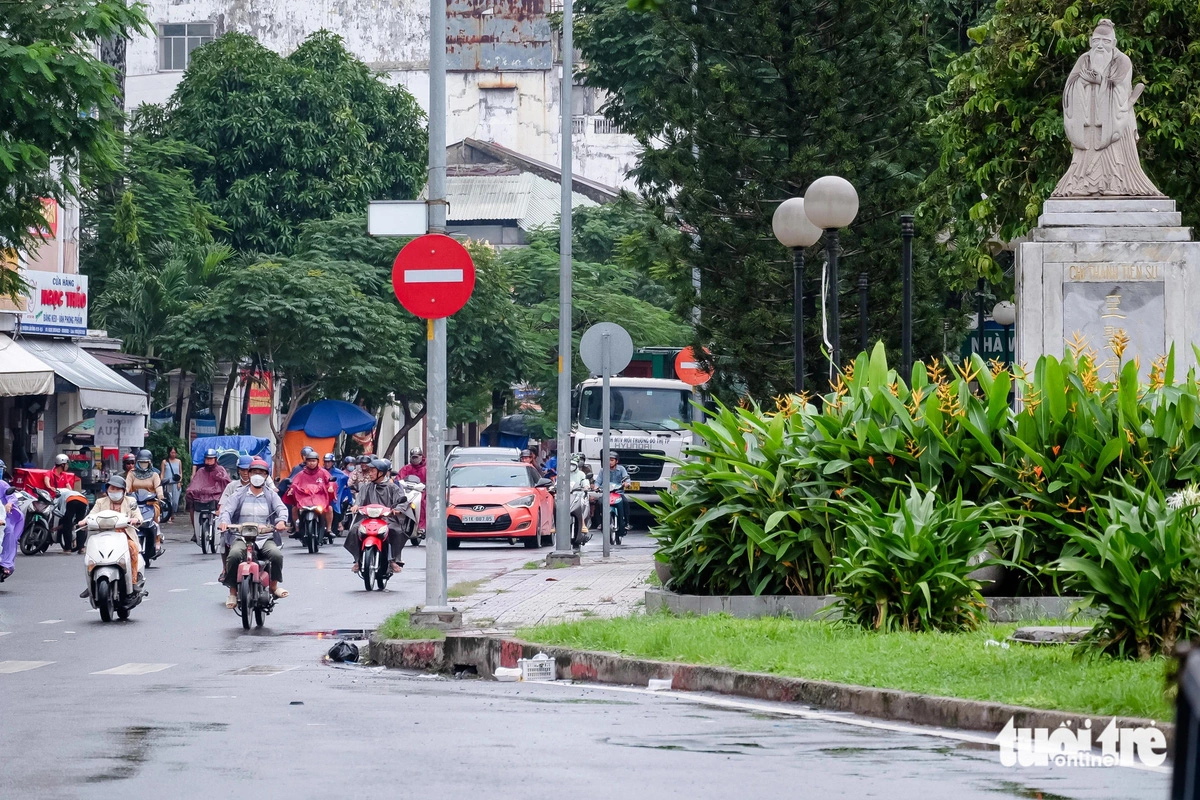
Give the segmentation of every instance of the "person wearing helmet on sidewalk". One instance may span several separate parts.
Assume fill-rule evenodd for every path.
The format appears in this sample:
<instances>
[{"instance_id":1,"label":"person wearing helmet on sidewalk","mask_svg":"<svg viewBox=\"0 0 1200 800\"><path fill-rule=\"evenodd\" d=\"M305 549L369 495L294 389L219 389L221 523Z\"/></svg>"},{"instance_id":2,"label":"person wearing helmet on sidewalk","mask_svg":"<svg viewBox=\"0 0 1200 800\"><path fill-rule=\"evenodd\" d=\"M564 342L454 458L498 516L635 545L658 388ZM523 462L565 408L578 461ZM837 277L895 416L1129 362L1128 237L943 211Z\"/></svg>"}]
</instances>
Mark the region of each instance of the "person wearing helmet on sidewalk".
<instances>
[{"instance_id":1,"label":"person wearing helmet on sidewalk","mask_svg":"<svg viewBox=\"0 0 1200 800\"><path fill-rule=\"evenodd\" d=\"M365 474L367 480L360 489L355 505L349 510L353 513L363 506L382 505L392 510L388 517L388 543L391 574L399 574L403 566L400 556L406 540L400 516L408 496L400 486L389 479L391 464L388 459L376 458L367 467ZM362 542L360 524L357 520L351 527L343 547L355 558L351 569L355 573L359 573Z\"/></svg>"},{"instance_id":2,"label":"person wearing helmet on sidewalk","mask_svg":"<svg viewBox=\"0 0 1200 800\"><path fill-rule=\"evenodd\" d=\"M303 467L300 471L295 473L284 499L285 503L297 509L312 506L321 508L321 515L324 521L326 534L332 531L333 513L333 503L336 491L336 484L329 472L322 468L317 452L311 447L305 446L301 452Z\"/></svg>"},{"instance_id":3,"label":"person wearing helmet on sidewalk","mask_svg":"<svg viewBox=\"0 0 1200 800\"><path fill-rule=\"evenodd\" d=\"M420 448L412 448L409 452L409 462L399 471L398 480L403 481L410 477L415 477L421 484L426 484L427 469L423 452ZM426 527L426 515L425 496L422 492L422 498L417 532L418 536L424 536Z\"/></svg>"},{"instance_id":4,"label":"person wearing helmet on sidewalk","mask_svg":"<svg viewBox=\"0 0 1200 800\"><path fill-rule=\"evenodd\" d=\"M222 580L229 588L226 606L232 610L237 605L237 577L238 565L245 558L246 544L230 530L231 526L251 523L274 528L274 537L258 544L258 554L270 562L270 589L275 598L285 598L290 593L281 586L283 557L281 532L286 528L287 510L276 492L267 487L269 467L262 458L254 458L249 465L249 485L237 488L222 507L218 523L227 552Z\"/></svg>"},{"instance_id":5,"label":"person wearing helmet on sidewalk","mask_svg":"<svg viewBox=\"0 0 1200 800\"><path fill-rule=\"evenodd\" d=\"M198 505L206 506L208 510L215 510L219 500L231 480L225 469L217 463L218 455L216 449L208 448L199 461L194 461L195 468L186 492L186 498L190 507L191 520L194 533L191 541L197 541L195 512Z\"/></svg>"}]
</instances>

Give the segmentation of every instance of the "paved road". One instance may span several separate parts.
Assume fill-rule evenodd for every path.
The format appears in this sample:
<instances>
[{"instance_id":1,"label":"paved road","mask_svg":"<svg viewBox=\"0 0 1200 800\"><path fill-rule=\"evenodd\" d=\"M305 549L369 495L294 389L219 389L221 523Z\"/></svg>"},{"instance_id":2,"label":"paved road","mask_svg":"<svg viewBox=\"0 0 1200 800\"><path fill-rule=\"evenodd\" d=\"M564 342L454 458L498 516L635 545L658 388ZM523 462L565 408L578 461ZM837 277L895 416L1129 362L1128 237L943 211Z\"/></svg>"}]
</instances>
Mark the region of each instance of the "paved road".
<instances>
[{"instance_id":1,"label":"paved road","mask_svg":"<svg viewBox=\"0 0 1200 800\"><path fill-rule=\"evenodd\" d=\"M78 593L82 587L81 558L55 554L18 560L18 574L0 587L0 798L221 797L240 790L265 797L408 796L418 797L725 798L753 795L765 798L1165 798L1167 776L1157 773L1105 770L1016 771L999 767L995 753L950 738L794 717L795 708L626 689L563 685L500 684L321 664L328 643L302 633L339 628L366 628L423 598L423 548L405 550L406 572L385 594L365 593L348 571L349 557L338 548L314 557L286 544L285 583L294 595L279 605L263 631L243 633L236 617L224 609L213 560L175 534L168 552L149 573L151 595L126 623L103 624ZM519 566L537 555L522 547L466 547L450 555L451 582L475 579Z\"/></svg>"}]
</instances>

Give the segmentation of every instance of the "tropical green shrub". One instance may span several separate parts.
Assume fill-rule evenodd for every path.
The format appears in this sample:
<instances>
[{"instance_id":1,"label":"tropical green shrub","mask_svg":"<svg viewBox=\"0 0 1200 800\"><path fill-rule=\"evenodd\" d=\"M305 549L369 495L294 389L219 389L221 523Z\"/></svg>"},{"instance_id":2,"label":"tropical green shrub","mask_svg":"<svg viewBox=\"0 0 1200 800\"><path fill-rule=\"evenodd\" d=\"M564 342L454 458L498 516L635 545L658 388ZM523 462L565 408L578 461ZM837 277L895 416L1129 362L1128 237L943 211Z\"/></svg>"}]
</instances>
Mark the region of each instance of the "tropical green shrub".
<instances>
[{"instance_id":1,"label":"tropical green shrub","mask_svg":"<svg viewBox=\"0 0 1200 800\"><path fill-rule=\"evenodd\" d=\"M834 556L830 570L835 592L840 597L843 619L875 630L942 631L972 630L987 619L979 583L967 576L981 565L992 563L984 557L994 529L1006 516L996 505L977 506L962 499L961 491L947 502L934 491L924 491L911 484L908 493L896 488L885 511L872 495L858 492L832 503L846 539L843 554Z\"/></svg>"},{"instance_id":2,"label":"tropical green shrub","mask_svg":"<svg viewBox=\"0 0 1200 800\"><path fill-rule=\"evenodd\" d=\"M1146 491L1123 483L1123 497L1110 494L1095 498L1095 527L1080 527L1059 519L1058 523L1077 548L1078 554L1060 557L1055 566L1066 575L1066 587L1082 596L1081 608L1098 607L1101 615L1087 640L1092 646L1118 656L1145 660L1157 653L1171 653L1177 641L1189 639L1200 633L1195 604L1200 590L1200 528L1194 491L1183 503L1164 499L1155 485Z\"/></svg>"}]
</instances>

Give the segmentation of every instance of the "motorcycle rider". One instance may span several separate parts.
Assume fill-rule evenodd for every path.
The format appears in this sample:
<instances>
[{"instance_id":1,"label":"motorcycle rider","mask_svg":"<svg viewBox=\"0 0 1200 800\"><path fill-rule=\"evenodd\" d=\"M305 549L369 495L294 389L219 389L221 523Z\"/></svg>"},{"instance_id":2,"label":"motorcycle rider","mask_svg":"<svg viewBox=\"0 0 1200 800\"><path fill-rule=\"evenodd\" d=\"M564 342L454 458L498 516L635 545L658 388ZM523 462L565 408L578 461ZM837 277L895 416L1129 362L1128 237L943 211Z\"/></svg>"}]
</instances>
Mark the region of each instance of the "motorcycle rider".
<instances>
[{"instance_id":1,"label":"motorcycle rider","mask_svg":"<svg viewBox=\"0 0 1200 800\"><path fill-rule=\"evenodd\" d=\"M15 558L18 541L23 532L24 524L24 516L16 501L16 490L4 479L6 464L0 459L0 512L6 516L3 539L0 543L0 579L6 579L13 574L15 567Z\"/></svg>"},{"instance_id":2,"label":"motorcycle rider","mask_svg":"<svg viewBox=\"0 0 1200 800\"><path fill-rule=\"evenodd\" d=\"M399 471L398 480L403 481L410 477L415 477L422 484L426 484L427 469L423 452L420 448L412 448L409 452L409 462ZM417 532L418 536L424 536L426 527L426 508L424 492L422 494L421 506Z\"/></svg>"},{"instance_id":3,"label":"motorcycle rider","mask_svg":"<svg viewBox=\"0 0 1200 800\"><path fill-rule=\"evenodd\" d=\"M623 491L629 488L630 480L628 472L624 466L619 464L619 456L614 452L610 452L608 473L609 487L601 487L603 491L609 491L611 486L615 484L620 487L619 492L619 499L615 505L617 513L617 525L616 536L624 536L628 531L628 512L627 507L628 501Z\"/></svg>"},{"instance_id":4,"label":"motorcycle rider","mask_svg":"<svg viewBox=\"0 0 1200 800\"><path fill-rule=\"evenodd\" d=\"M525 448L520 451L519 459L520 463L528 465L537 468L536 460L532 450Z\"/></svg>"},{"instance_id":5,"label":"motorcycle rider","mask_svg":"<svg viewBox=\"0 0 1200 800\"><path fill-rule=\"evenodd\" d=\"M326 453L323 459L323 467L331 476L335 483L335 493L333 501L333 522L330 532L332 536L336 536L343 520L344 513L352 502L348 488L349 476L337 466L336 459L332 453Z\"/></svg>"},{"instance_id":6,"label":"motorcycle rider","mask_svg":"<svg viewBox=\"0 0 1200 800\"><path fill-rule=\"evenodd\" d=\"M147 449L141 449L137 454L133 469L126 474L126 494L133 497L137 491L149 491L155 494L159 502L154 507L155 523L159 523L162 511L164 495L160 474L153 468L151 451ZM156 540L156 552L161 553L165 552L163 545L163 534L160 526Z\"/></svg>"},{"instance_id":7,"label":"motorcycle rider","mask_svg":"<svg viewBox=\"0 0 1200 800\"><path fill-rule=\"evenodd\" d=\"M321 465L316 451L311 446L302 448L303 469L295 473L284 500L298 511L301 506L314 505L322 507L322 514L327 532L332 531L333 511L333 500L337 489L332 477Z\"/></svg>"},{"instance_id":8,"label":"motorcycle rider","mask_svg":"<svg viewBox=\"0 0 1200 800\"><path fill-rule=\"evenodd\" d=\"M260 556L269 561L271 574L270 589L276 599L286 598L290 593L281 586L283 559L281 531L286 528L287 510L277 494L266 486L269 470L267 463L262 458L253 458L249 468L249 485L236 489L221 509L218 527L224 533L223 540L227 550L222 580L230 588L226 606L232 610L237 604L237 577L238 565L245 557L247 547L244 541L228 530L231 525L254 523L264 526L274 525L274 537L258 544Z\"/></svg>"},{"instance_id":9,"label":"motorcycle rider","mask_svg":"<svg viewBox=\"0 0 1200 800\"><path fill-rule=\"evenodd\" d=\"M217 463L217 450L210 448L205 451L202 459L194 464L195 468L186 492L186 498L190 507L190 517L194 533L191 541L197 542L195 511L196 504L217 504L224 490L231 480L226 470Z\"/></svg>"},{"instance_id":10,"label":"motorcycle rider","mask_svg":"<svg viewBox=\"0 0 1200 800\"><path fill-rule=\"evenodd\" d=\"M217 514L236 490L250 485L250 466L253 461L253 457L246 455L241 455L238 460L238 480L230 482L225 488L218 502ZM266 487L278 494L278 490L269 475L266 482Z\"/></svg>"},{"instance_id":11,"label":"motorcycle rider","mask_svg":"<svg viewBox=\"0 0 1200 800\"><path fill-rule=\"evenodd\" d=\"M351 513L357 512L359 508L369 505L381 505L393 510L388 519L388 543L391 575L399 574L403 566L400 556L406 540L400 517L408 496L402 487L387 478L392 465L388 459L377 458L368 465L364 473L368 481L363 484ZM355 573L359 572L362 543L361 522L355 522L347 535L344 547L355 558L351 569Z\"/></svg>"},{"instance_id":12,"label":"motorcycle rider","mask_svg":"<svg viewBox=\"0 0 1200 800\"><path fill-rule=\"evenodd\" d=\"M61 543L64 551L82 553L87 532L80 533L77 541L74 534L78 522L86 512L86 505L82 503L63 503L64 508L59 530ZM69 457L65 454L56 454L54 469L46 475L45 488L57 496L58 490L63 489L76 490L76 476L68 471Z\"/></svg>"},{"instance_id":13,"label":"motorcycle rider","mask_svg":"<svg viewBox=\"0 0 1200 800\"><path fill-rule=\"evenodd\" d=\"M113 475L108 480L105 494L98 497L88 515L78 523L80 528L85 531L89 518L102 511L114 511L128 518L131 525L123 529L128 541L132 578L136 585L139 572L140 547L136 530L144 522L134 498L126 489L126 479L118 475ZM86 539L86 534L81 532L81 536Z\"/></svg>"},{"instance_id":14,"label":"motorcycle rider","mask_svg":"<svg viewBox=\"0 0 1200 800\"><path fill-rule=\"evenodd\" d=\"M373 460L373 456L362 454L356 460L356 467L351 476L350 482L353 491L358 492L365 485L373 482L367 478L367 473Z\"/></svg>"}]
</instances>

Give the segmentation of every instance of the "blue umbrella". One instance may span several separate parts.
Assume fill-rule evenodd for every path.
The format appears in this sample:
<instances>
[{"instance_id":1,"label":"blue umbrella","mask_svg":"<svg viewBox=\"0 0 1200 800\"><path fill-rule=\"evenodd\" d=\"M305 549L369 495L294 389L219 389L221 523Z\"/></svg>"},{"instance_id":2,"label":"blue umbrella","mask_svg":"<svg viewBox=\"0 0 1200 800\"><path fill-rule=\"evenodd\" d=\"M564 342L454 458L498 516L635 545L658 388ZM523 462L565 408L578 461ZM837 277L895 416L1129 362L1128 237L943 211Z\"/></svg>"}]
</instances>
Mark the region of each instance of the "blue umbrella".
<instances>
[{"instance_id":1,"label":"blue umbrella","mask_svg":"<svg viewBox=\"0 0 1200 800\"><path fill-rule=\"evenodd\" d=\"M307 435L316 438L326 438L335 437L344 432L350 434L359 433L373 429L376 423L375 418L360 407L344 401L334 400L322 400L317 402L304 405L298 409L288 426L289 431L303 430Z\"/></svg>"}]
</instances>

